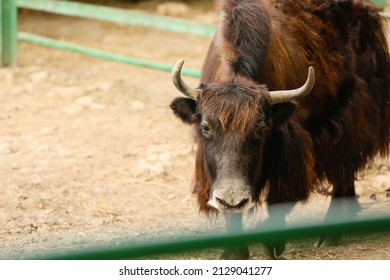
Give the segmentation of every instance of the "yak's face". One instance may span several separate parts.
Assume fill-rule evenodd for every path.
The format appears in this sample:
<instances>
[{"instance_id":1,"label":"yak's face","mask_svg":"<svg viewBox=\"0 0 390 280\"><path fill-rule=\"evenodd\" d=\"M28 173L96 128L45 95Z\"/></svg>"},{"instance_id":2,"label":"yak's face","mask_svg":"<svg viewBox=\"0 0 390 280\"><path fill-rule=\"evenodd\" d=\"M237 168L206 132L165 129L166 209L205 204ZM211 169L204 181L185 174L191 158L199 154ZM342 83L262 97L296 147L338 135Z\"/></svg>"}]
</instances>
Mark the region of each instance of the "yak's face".
<instances>
[{"instance_id":1,"label":"yak's face","mask_svg":"<svg viewBox=\"0 0 390 280\"><path fill-rule=\"evenodd\" d=\"M230 82L202 85L196 89L189 87L181 78L181 70L185 60L179 60L172 69L172 80L177 89L189 98L176 98L171 104L172 111L183 121L194 126L196 133L196 140L198 147L196 160L195 185L194 191L198 194L199 202L205 204L207 199L207 203L210 207L223 211L242 211L251 207L257 199L256 187L260 180L264 180L262 173L263 157L269 131L283 125L289 118L295 110L295 104L290 102L306 95L313 89L315 78L314 69L310 66L306 83L301 87L297 89L268 92L267 88L241 76L233 76Z\"/></svg>"},{"instance_id":2,"label":"yak's face","mask_svg":"<svg viewBox=\"0 0 390 280\"><path fill-rule=\"evenodd\" d=\"M294 110L295 105L289 102L271 106L268 92L264 86L260 86L248 81L244 83L231 82L233 83L200 85L201 92L196 100L185 98L176 98L171 105L172 110L181 120L194 126L196 134L196 139L198 146L197 165L202 167L201 172L197 172L196 176L203 176L208 179L195 178L196 181L208 182L208 186L201 186L204 190L208 190L207 203L210 207L222 211L241 211L251 208L256 200L255 193L255 187L261 175L261 171L264 147L269 130L275 125L279 125L287 119Z\"/></svg>"}]
</instances>

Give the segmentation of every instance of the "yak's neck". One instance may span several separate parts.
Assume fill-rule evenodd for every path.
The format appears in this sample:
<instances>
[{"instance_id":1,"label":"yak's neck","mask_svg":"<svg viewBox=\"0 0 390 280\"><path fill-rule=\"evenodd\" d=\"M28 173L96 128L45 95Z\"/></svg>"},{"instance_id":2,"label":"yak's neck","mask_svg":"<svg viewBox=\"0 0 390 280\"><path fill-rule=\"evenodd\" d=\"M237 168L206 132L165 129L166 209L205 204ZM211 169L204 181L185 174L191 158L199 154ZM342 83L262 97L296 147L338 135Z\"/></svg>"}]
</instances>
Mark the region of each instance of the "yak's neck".
<instances>
[{"instance_id":1,"label":"yak's neck","mask_svg":"<svg viewBox=\"0 0 390 280\"><path fill-rule=\"evenodd\" d=\"M223 61L224 65L222 65L227 76L236 75L240 75L255 81L259 79L267 61L271 37L271 19L270 14L271 8L268 1L254 0L223 0L221 8L223 16L219 30L221 60Z\"/></svg>"}]
</instances>

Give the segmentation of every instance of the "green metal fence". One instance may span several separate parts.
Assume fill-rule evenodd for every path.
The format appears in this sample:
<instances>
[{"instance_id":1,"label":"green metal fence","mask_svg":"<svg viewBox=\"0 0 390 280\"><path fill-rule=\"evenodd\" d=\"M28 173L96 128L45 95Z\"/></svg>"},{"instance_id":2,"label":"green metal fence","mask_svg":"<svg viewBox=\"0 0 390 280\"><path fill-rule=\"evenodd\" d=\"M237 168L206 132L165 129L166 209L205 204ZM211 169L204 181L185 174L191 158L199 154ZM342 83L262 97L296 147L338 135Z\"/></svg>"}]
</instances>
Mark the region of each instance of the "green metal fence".
<instances>
[{"instance_id":1,"label":"green metal fence","mask_svg":"<svg viewBox=\"0 0 390 280\"><path fill-rule=\"evenodd\" d=\"M216 30L215 26L161 16L153 15L138 11L133 11L74 2L50 0L0 0L0 25L1 29L0 44L0 58L2 66L12 66L16 65L17 40L20 40L50 47L78 52L87 55L113 61L120 62L136 66L141 66L169 72L172 70L172 65L164 63L140 59L121 55L90 48L24 32L17 32L17 8L23 8L54 13L64 15L82 17L132 25L138 25L170 31L209 37L213 36ZM188 69L183 69L183 75L196 77L200 77L200 70Z\"/></svg>"},{"instance_id":2,"label":"green metal fence","mask_svg":"<svg viewBox=\"0 0 390 280\"><path fill-rule=\"evenodd\" d=\"M49 0L0 0L0 28L1 32L0 41L0 58L2 66L15 66L17 55L17 39L51 47L74 51L91 56L138 66L142 66L165 71L171 71L172 66L163 63L137 59L137 58L123 56L90 48L83 47L52 39L23 32L17 33L17 7L54 13L64 15L81 17L102 20L131 25L140 25L153 28L202 36L212 37L216 30L216 26L205 24L197 23L185 20L153 15L138 11L133 11L67 1ZM197 70L191 69L183 69L183 74L188 76L199 77L201 73ZM385 2L381 0L372 1L382 7ZM390 13L382 13L383 16L390 18Z\"/></svg>"},{"instance_id":3,"label":"green metal fence","mask_svg":"<svg viewBox=\"0 0 390 280\"><path fill-rule=\"evenodd\" d=\"M153 15L139 11L126 10L122 9L99 6L90 4L84 4L75 2L52 0L16 0L19 7L24 8L70 16L74 16L100 20L131 25L136 25L154 28L164 30L196 35L212 37L216 30L215 26L178 19L156 15Z\"/></svg>"},{"instance_id":4,"label":"green metal fence","mask_svg":"<svg viewBox=\"0 0 390 280\"><path fill-rule=\"evenodd\" d=\"M163 71L171 72L172 68L172 65L163 63L146 60L141 59L117 54L99 50L92 48L87 47L72 43L64 42L37 35L32 34L24 32L18 32L18 39L24 41L37 44L48 47L71 51L83 54L90 56L108 60L127 64L135 66L141 66ZM184 68L181 74L193 77L199 77L200 75L199 70Z\"/></svg>"},{"instance_id":5,"label":"green metal fence","mask_svg":"<svg viewBox=\"0 0 390 280\"><path fill-rule=\"evenodd\" d=\"M170 254L196 250L230 246L234 244L235 246L256 243L268 243L272 244L281 240L299 240L309 238L315 238L321 236L332 236L339 234L348 235L382 233L389 237L390 229L390 216L378 216L362 218L358 220L346 219L340 219L326 222L296 225L285 227L269 224L258 229L245 232L234 232L227 234L211 234L197 235L179 238L178 237L155 240L146 240L142 242L127 241L112 247L91 248L81 251L80 250L63 252L38 257L33 255L27 258L32 259L50 259L73 260L97 260L146 258L152 256L163 254Z\"/></svg>"}]
</instances>

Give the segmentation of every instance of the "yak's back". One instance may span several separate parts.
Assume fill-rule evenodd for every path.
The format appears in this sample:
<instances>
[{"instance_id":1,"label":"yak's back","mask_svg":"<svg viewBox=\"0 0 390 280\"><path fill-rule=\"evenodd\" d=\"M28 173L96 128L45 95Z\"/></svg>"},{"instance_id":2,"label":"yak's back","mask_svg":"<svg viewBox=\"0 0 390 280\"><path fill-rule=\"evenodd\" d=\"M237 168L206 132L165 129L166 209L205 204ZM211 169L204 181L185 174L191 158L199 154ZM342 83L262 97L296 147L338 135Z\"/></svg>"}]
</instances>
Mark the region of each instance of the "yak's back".
<instances>
[{"instance_id":1,"label":"yak's back","mask_svg":"<svg viewBox=\"0 0 390 280\"><path fill-rule=\"evenodd\" d=\"M274 18L275 21L283 21L282 25L290 35L295 38L296 42L309 48L310 52L320 51L315 57L310 58L315 61L320 57L328 57L332 55L332 50L336 55L341 55L342 59L337 61L344 63L342 65L344 72L355 73L364 78L370 78L374 75L378 75L379 78L389 78L389 54L387 42L385 36L385 21L380 15L377 7L365 0L308 0L294 1L274 0L274 8L286 16L280 19Z\"/></svg>"},{"instance_id":2,"label":"yak's back","mask_svg":"<svg viewBox=\"0 0 390 280\"><path fill-rule=\"evenodd\" d=\"M367 1L361 0L327 0L281 1L274 1L276 8L297 24L291 27L290 31L295 28L296 35L301 44L305 43L305 32L298 32L299 27L306 29L314 28L315 34L320 37L315 38L308 32L306 36L306 40L314 43L308 47L307 61L313 61L320 76L317 82L317 86L312 96L302 101L301 106L311 112L307 118L302 121L312 135L322 166L331 166L333 158L328 153L336 153L350 161L354 170L359 170L379 152L383 156L388 155L390 140L390 71L388 43L386 39L386 25L384 20L380 15L376 6ZM334 89L328 86L333 83ZM331 150L323 149L328 146Z\"/></svg>"}]
</instances>

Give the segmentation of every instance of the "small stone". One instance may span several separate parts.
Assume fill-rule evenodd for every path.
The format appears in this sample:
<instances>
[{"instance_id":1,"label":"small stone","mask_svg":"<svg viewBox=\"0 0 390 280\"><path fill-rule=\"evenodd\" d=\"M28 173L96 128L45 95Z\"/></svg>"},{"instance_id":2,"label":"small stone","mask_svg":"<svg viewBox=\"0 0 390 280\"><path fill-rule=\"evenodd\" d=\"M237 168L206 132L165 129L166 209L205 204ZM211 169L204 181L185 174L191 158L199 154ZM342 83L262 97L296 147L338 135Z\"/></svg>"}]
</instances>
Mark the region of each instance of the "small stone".
<instances>
[{"instance_id":1,"label":"small stone","mask_svg":"<svg viewBox=\"0 0 390 280\"><path fill-rule=\"evenodd\" d=\"M0 143L0 152L3 153L10 153L10 145L11 147L10 143Z\"/></svg>"},{"instance_id":2,"label":"small stone","mask_svg":"<svg viewBox=\"0 0 390 280\"><path fill-rule=\"evenodd\" d=\"M152 171L154 174L155 175L159 175L163 173L164 173L165 169L163 165L158 163L154 164L149 166L151 172Z\"/></svg>"},{"instance_id":3,"label":"small stone","mask_svg":"<svg viewBox=\"0 0 390 280\"><path fill-rule=\"evenodd\" d=\"M130 103L130 105L131 109L136 110L141 110L145 108L145 106L143 102L138 101L134 101Z\"/></svg>"},{"instance_id":4,"label":"small stone","mask_svg":"<svg viewBox=\"0 0 390 280\"><path fill-rule=\"evenodd\" d=\"M75 104L82 105L82 106L91 107L94 103L93 98L90 96L82 96L84 97L80 97L75 100Z\"/></svg>"},{"instance_id":5,"label":"small stone","mask_svg":"<svg viewBox=\"0 0 390 280\"><path fill-rule=\"evenodd\" d=\"M35 223L30 223L30 227L29 232L30 233L34 232L38 230L38 225Z\"/></svg>"},{"instance_id":6,"label":"small stone","mask_svg":"<svg viewBox=\"0 0 390 280\"><path fill-rule=\"evenodd\" d=\"M7 143L8 142L4 143L0 143L0 153L7 154L12 154L16 153L21 149L18 146L12 143Z\"/></svg>"},{"instance_id":7,"label":"small stone","mask_svg":"<svg viewBox=\"0 0 390 280\"><path fill-rule=\"evenodd\" d=\"M372 187L378 192L384 192L387 191L385 190L390 188L390 176L388 175L379 175L372 179Z\"/></svg>"},{"instance_id":8,"label":"small stone","mask_svg":"<svg viewBox=\"0 0 390 280\"><path fill-rule=\"evenodd\" d=\"M18 146L11 144L10 149L10 153L14 154L18 152L20 149Z\"/></svg>"},{"instance_id":9,"label":"small stone","mask_svg":"<svg viewBox=\"0 0 390 280\"><path fill-rule=\"evenodd\" d=\"M30 75L30 80L34 83L40 83L44 81L48 78L49 75L48 72L44 71L38 71L40 72L35 72Z\"/></svg>"},{"instance_id":10,"label":"small stone","mask_svg":"<svg viewBox=\"0 0 390 280\"><path fill-rule=\"evenodd\" d=\"M159 154L158 158L159 160L164 162L168 162L171 158L170 152L164 152L160 154Z\"/></svg>"},{"instance_id":11,"label":"small stone","mask_svg":"<svg viewBox=\"0 0 390 280\"><path fill-rule=\"evenodd\" d=\"M161 174L165 172L165 169L163 165L159 163L149 164L145 159L141 159L140 161L139 159L137 166L134 167L131 171L132 175L135 176L156 176Z\"/></svg>"},{"instance_id":12,"label":"small stone","mask_svg":"<svg viewBox=\"0 0 390 280\"><path fill-rule=\"evenodd\" d=\"M155 162L157 160L158 156L157 154L149 154L145 159L147 160L145 161L151 162Z\"/></svg>"},{"instance_id":13,"label":"small stone","mask_svg":"<svg viewBox=\"0 0 390 280\"><path fill-rule=\"evenodd\" d=\"M82 96L84 97L80 97L75 100L74 103L81 106L95 110L101 110L106 108L106 105L95 102L91 96Z\"/></svg>"},{"instance_id":14,"label":"small stone","mask_svg":"<svg viewBox=\"0 0 390 280\"><path fill-rule=\"evenodd\" d=\"M46 128L42 128L39 133L39 135L43 136L45 135L49 135L53 133L54 129L55 128L47 127Z\"/></svg>"}]
</instances>

